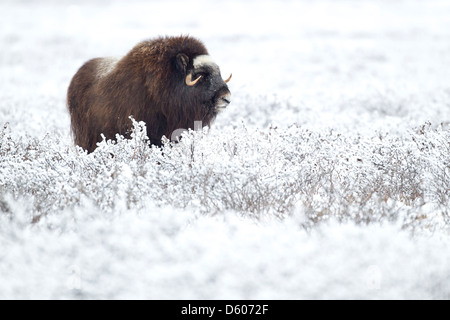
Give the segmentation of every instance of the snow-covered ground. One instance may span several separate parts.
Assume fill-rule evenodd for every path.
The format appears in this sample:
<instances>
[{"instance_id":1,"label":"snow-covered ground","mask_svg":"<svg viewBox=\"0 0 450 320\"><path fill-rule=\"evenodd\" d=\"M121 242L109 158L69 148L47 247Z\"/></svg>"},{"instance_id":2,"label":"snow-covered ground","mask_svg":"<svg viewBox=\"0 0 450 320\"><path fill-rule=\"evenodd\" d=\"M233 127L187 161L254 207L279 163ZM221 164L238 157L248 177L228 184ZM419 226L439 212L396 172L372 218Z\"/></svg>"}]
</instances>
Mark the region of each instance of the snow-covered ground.
<instances>
[{"instance_id":1,"label":"snow-covered ground","mask_svg":"<svg viewBox=\"0 0 450 320\"><path fill-rule=\"evenodd\" d=\"M316 299L331 298L450 299L450 128L450 2L441 0L233 1L113 1L1 0L0 5L0 298L111 299L130 298L199 299ZM232 104L219 116L208 134L191 133L177 146L163 151L147 148L138 123L134 139L103 144L90 156L72 146L64 97L71 78L84 61L94 57L123 55L141 40L158 36L188 34L202 39L224 74L234 73L231 82Z\"/></svg>"}]
</instances>

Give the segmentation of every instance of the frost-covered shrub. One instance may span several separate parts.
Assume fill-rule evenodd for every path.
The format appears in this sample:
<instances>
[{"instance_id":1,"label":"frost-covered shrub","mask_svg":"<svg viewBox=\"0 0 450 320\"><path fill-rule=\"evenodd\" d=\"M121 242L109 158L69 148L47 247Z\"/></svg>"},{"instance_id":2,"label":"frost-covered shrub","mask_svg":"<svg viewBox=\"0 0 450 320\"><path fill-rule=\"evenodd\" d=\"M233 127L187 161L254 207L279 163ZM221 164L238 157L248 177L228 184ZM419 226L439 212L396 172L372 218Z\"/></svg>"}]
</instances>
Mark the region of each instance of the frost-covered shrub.
<instances>
[{"instance_id":1,"label":"frost-covered shrub","mask_svg":"<svg viewBox=\"0 0 450 320\"><path fill-rule=\"evenodd\" d=\"M250 129L243 124L236 128L185 132L179 143L165 142L161 148L148 145L145 124L132 120L135 128L129 140L118 135L115 141L102 141L94 152L89 154L55 134L40 139L16 136L5 126L0 133L0 209L5 212L8 207L3 195L7 193L17 197L28 197L34 199L33 220L37 222L42 215L79 205L82 201L91 201L103 212L111 212L124 205L128 208L143 208L149 199L159 205L168 205L208 214L218 214L233 210L250 217L275 216L281 218L299 210L304 214L304 226L308 227L330 218L365 223L398 220L405 226L423 225L430 227L448 223L450 158L450 131L442 126L435 129L429 123L401 137L380 133L369 136L354 134L343 134L334 131L318 132L295 125L283 129L271 127L264 130Z\"/></svg>"}]
</instances>

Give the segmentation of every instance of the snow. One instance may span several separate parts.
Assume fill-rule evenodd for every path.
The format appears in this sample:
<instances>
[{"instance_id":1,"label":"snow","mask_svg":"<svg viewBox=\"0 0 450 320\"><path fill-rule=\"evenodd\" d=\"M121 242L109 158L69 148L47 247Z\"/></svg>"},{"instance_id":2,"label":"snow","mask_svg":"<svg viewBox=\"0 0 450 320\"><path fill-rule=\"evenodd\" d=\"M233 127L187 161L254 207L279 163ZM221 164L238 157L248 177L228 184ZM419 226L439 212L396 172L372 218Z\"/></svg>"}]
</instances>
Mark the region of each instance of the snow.
<instances>
[{"instance_id":1,"label":"snow","mask_svg":"<svg viewBox=\"0 0 450 320\"><path fill-rule=\"evenodd\" d=\"M450 201L450 40L450 4L446 1L305 0L299 1L138 1L27 1L5 0L0 3L0 217L0 298L5 299L343 299L450 299L449 213ZM190 34L203 40L223 76L231 74L232 103L220 114L210 130L186 133L179 144L158 149L146 147L145 124L136 122L132 140L103 141L95 153L88 155L72 145L64 96L71 78L82 63L94 57L124 56L137 42L160 35Z\"/></svg>"}]
</instances>

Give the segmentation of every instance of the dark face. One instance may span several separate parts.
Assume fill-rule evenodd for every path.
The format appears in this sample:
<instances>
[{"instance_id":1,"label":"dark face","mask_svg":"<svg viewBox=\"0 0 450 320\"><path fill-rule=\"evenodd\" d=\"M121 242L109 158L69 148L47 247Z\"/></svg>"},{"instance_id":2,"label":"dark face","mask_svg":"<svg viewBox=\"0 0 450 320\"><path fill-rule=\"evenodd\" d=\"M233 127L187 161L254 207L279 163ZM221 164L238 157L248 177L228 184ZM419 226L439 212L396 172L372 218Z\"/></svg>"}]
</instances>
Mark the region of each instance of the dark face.
<instances>
[{"instance_id":1,"label":"dark face","mask_svg":"<svg viewBox=\"0 0 450 320\"><path fill-rule=\"evenodd\" d=\"M190 72L191 76L191 81L196 81L198 78L198 82L193 85L193 87L197 87L200 91L203 103L216 114L226 108L231 101L231 95L226 83L222 78L219 67L212 60L209 55L200 55L193 59L193 67Z\"/></svg>"},{"instance_id":2,"label":"dark face","mask_svg":"<svg viewBox=\"0 0 450 320\"><path fill-rule=\"evenodd\" d=\"M214 63L209 55L200 55L195 57L191 63L186 63L186 75L185 84L190 95L194 95L201 105L205 107L208 115L214 117L220 112L226 109L231 101L231 95L227 83L231 78L231 77L224 81L221 75L218 65Z\"/></svg>"}]
</instances>

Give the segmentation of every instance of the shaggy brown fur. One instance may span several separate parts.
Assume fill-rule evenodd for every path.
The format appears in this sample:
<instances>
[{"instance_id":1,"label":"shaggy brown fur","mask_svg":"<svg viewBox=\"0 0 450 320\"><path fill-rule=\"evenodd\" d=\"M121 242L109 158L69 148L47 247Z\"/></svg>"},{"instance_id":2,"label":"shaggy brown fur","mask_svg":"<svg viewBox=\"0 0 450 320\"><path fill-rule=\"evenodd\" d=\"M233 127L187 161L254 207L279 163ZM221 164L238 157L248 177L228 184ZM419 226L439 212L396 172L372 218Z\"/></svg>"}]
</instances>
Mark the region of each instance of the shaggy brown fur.
<instances>
[{"instance_id":1,"label":"shaggy brown fur","mask_svg":"<svg viewBox=\"0 0 450 320\"><path fill-rule=\"evenodd\" d=\"M116 134L128 136L131 124L130 116L146 123L148 136L152 144L161 145L161 136L169 137L178 128L194 128L194 121L202 121L203 126L209 126L217 114L219 101L229 103L229 89L220 76L220 72L210 73L207 69L198 70L194 68L193 61L197 56L209 54L200 40L187 36L179 37L163 37L139 43L127 55L120 59L102 58L93 59L84 64L74 76L68 89L67 103L71 119L71 125L75 143L91 153L96 147L97 142L101 141L101 133L108 139L114 139ZM184 80L189 73L194 75L201 70L202 79L193 86L188 86Z\"/></svg>"}]
</instances>

